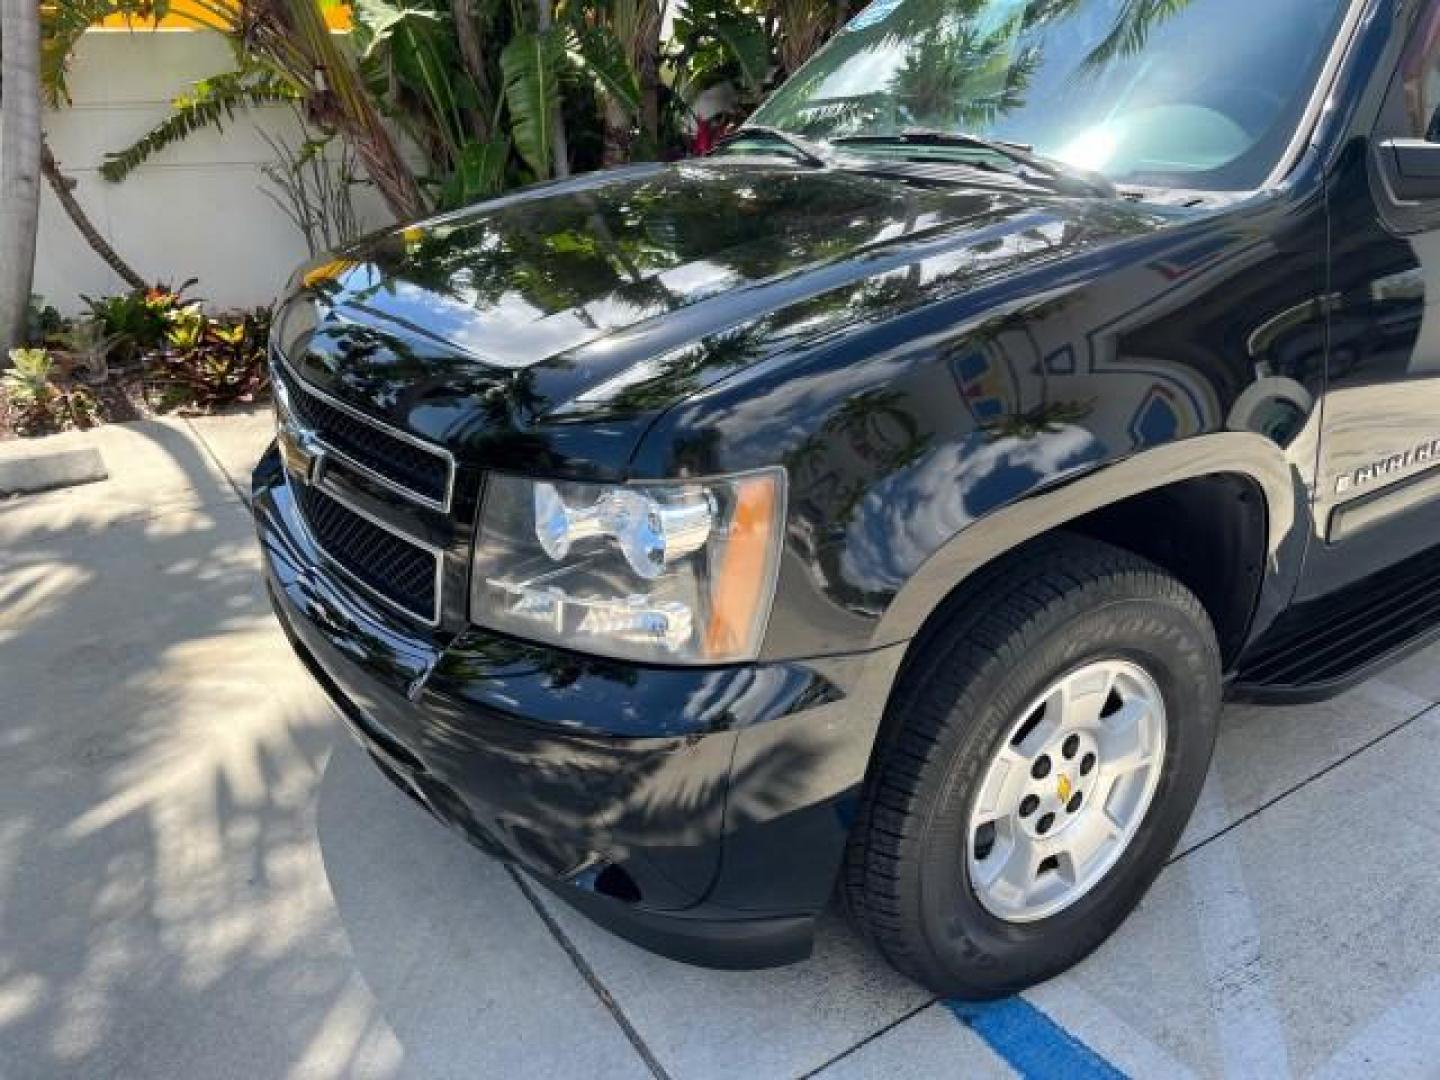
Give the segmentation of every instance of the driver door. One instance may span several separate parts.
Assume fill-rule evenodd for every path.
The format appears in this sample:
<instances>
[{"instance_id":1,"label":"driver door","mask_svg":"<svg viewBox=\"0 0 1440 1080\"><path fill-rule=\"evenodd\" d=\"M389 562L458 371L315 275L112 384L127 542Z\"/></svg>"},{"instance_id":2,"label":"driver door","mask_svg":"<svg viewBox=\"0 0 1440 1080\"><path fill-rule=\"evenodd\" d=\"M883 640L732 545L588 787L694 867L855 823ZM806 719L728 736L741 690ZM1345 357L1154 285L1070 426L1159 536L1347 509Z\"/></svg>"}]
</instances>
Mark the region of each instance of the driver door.
<instances>
[{"instance_id":1,"label":"driver door","mask_svg":"<svg viewBox=\"0 0 1440 1080\"><path fill-rule=\"evenodd\" d=\"M1345 150L1328 186L1331 237L1330 351L1315 506L1317 542L1312 545L1299 599L1335 590L1440 542L1440 0L1426 0L1413 8L1397 67L1390 75L1378 121L1369 139L1355 138Z\"/></svg>"}]
</instances>

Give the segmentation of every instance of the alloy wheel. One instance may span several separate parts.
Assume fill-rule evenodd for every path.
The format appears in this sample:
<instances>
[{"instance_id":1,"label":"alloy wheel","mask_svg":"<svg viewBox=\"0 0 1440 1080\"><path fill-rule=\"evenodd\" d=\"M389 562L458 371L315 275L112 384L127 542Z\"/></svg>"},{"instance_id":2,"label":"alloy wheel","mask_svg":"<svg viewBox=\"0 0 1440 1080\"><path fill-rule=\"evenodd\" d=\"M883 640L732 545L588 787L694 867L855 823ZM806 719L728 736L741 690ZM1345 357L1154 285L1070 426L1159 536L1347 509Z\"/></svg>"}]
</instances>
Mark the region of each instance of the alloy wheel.
<instances>
[{"instance_id":1,"label":"alloy wheel","mask_svg":"<svg viewBox=\"0 0 1440 1080\"><path fill-rule=\"evenodd\" d=\"M1085 896L1117 862L1142 824L1164 769L1166 718L1163 696L1153 678L1136 663L1115 659L1090 663L1063 676L1036 698L1021 714L984 776L968 825L968 872L977 900L995 917L1015 923L1034 922L1062 911Z\"/></svg>"}]
</instances>

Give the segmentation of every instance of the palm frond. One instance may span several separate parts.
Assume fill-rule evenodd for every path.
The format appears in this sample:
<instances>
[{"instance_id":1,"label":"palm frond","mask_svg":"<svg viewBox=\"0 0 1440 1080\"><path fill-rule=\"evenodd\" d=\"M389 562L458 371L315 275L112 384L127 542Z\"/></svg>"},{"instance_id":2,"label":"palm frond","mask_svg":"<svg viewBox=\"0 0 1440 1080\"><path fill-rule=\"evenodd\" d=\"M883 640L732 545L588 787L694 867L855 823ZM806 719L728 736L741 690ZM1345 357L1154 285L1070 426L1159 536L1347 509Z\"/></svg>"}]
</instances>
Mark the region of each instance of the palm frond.
<instances>
[{"instance_id":1,"label":"palm frond","mask_svg":"<svg viewBox=\"0 0 1440 1080\"><path fill-rule=\"evenodd\" d=\"M198 130L212 127L222 131L225 122L233 119L237 110L299 101L303 94L285 79L266 71L238 70L198 81L192 93L178 96L172 101L172 113L130 146L120 151L106 154L99 171L107 180L118 183L155 154L183 140Z\"/></svg>"},{"instance_id":2,"label":"palm frond","mask_svg":"<svg viewBox=\"0 0 1440 1080\"><path fill-rule=\"evenodd\" d=\"M580 70L591 78L599 90L621 107L628 116L634 116L641 108L641 93L638 75L631 64L622 41L608 26L573 27L570 32L569 47L570 58Z\"/></svg>"},{"instance_id":3,"label":"palm frond","mask_svg":"<svg viewBox=\"0 0 1440 1080\"><path fill-rule=\"evenodd\" d=\"M68 62L83 33L107 19L118 16L137 26L151 25L168 16L181 18L199 28L234 33L240 25L242 0L197 0L188 5L172 9L169 0L41 0L41 83L48 104L53 108L68 104L69 98L66 77Z\"/></svg>"}]
</instances>

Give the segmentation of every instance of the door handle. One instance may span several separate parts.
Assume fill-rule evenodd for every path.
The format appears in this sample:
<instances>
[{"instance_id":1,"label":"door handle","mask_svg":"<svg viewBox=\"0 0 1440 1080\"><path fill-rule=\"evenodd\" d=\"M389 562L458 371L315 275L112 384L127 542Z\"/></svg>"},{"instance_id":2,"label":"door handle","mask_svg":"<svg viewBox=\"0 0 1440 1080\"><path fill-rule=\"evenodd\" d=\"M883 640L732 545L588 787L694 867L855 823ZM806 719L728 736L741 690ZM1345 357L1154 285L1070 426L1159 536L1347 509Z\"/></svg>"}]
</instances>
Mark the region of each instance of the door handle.
<instances>
[{"instance_id":1,"label":"door handle","mask_svg":"<svg viewBox=\"0 0 1440 1080\"><path fill-rule=\"evenodd\" d=\"M1379 145L1383 166L1394 194L1401 199L1410 201L1440 197L1440 143L1410 138L1397 138L1383 141Z\"/></svg>"}]
</instances>

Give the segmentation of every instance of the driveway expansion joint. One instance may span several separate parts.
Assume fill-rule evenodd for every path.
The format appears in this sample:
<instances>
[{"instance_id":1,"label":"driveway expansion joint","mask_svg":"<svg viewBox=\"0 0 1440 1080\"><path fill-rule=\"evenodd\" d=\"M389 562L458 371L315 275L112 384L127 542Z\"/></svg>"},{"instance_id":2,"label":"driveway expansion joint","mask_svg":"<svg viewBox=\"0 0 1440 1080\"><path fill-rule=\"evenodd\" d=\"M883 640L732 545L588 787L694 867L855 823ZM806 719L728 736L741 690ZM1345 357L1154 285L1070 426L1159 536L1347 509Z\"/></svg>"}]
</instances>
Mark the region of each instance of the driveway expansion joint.
<instances>
[{"instance_id":1,"label":"driveway expansion joint","mask_svg":"<svg viewBox=\"0 0 1440 1080\"><path fill-rule=\"evenodd\" d=\"M1282 802L1356 758L1408 728L1417 721L1435 710L1440 704L1428 702L1423 708L1365 742L1313 774L1297 782L1213 833L1172 856L1165 864L1167 868L1206 847L1259 816L1267 810Z\"/></svg>"},{"instance_id":2,"label":"driveway expansion joint","mask_svg":"<svg viewBox=\"0 0 1440 1080\"><path fill-rule=\"evenodd\" d=\"M225 479L226 483L234 492L242 506L248 509L250 501L248 492L244 491L231 474L201 429L194 424L192 419L186 417L183 421L187 429L199 444L214 466Z\"/></svg>"},{"instance_id":3,"label":"driveway expansion joint","mask_svg":"<svg viewBox=\"0 0 1440 1080\"><path fill-rule=\"evenodd\" d=\"M540 901L531 884L513 866L506 864L504 868L585 981L620 1028L646 1066L657 1080L671 1080L670 1075L650 1049L602 981L597 973L551 914Z\"/></svg>"},{"instance_id":4,"label":"driveway expansion joint","mask_svg":"<svg viewBox=\"0 0 1440 1080\"><path fill-rule=\"evenodd\" d=\"M877 1029L814 1068L801 1075L797 1080L813 1080L835 1065L843 1061L870 1044L942 1001L939 996L931 996L921 1003Z\"/></svg>"}]
</instances>

